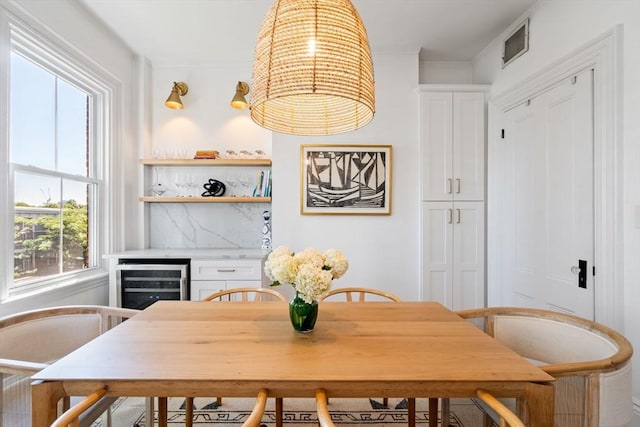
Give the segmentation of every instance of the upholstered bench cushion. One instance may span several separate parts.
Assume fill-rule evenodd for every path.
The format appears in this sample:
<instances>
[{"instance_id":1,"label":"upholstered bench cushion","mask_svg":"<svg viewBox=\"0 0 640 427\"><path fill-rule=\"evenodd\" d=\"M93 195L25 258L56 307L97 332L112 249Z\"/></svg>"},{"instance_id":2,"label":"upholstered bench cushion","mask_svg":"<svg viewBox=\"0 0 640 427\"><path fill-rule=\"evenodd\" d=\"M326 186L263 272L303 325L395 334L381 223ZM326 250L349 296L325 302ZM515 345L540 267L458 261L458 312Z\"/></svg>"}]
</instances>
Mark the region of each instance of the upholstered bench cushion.
<instances>
[{"instance_id":1,"label":"upholstered bench cushion","mask_svg":"<svg viewBox=\"0 0 640 427\"><path fill-rule=\"evenodd\" d=\"M592 331L569 324L542 318L506 316L494 316L494 337L524 357L546 364L577 362L602 359L609 357L616 353L618 348L611 340Z\"/></svg>"},{"instance_id":2,"label":"upholstered bench cushion","mask_svg":"<svg viewBox=\"0 0 640 427\"><path fill-rule=\"evenodd\" d=\"M23 322L0 329L0 354L3 358L21 360L32 362L50 363L62 357L100 335L102 322L100 314L71 314L39 319Z\"/></svg>"}]
</instances>

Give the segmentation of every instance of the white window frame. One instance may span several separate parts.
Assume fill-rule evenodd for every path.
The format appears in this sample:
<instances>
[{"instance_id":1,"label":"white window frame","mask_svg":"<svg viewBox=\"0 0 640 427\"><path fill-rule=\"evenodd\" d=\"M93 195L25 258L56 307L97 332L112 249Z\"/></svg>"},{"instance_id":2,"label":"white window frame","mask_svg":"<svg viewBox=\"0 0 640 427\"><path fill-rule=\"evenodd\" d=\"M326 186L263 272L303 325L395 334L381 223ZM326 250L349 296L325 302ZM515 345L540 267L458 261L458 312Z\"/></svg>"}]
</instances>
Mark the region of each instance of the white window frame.
<instances>
[{"instance_id":1,"label":"white window frame","mask_svg":"<svg viewBox=\"0 0 640 427\"><path fill-rule=\"evenodd\" d=\"M44 28L26 22L29 21L0 6L0 86L0 129L4 129L0 136L0 243L0 271L5 272L5 277L0 279L0 303L53 289L101 279L108 275L103 255L113 243L107 241L107 230L113 216L110 207L113 199L112 188L109 184L111 160L116 150L110 142L116 126L113 110L114 99L119 98L120 84L100 67ZM78 271L51 276L13 287L14 245L13 229L14 221L14 196L13 177L16 170L35 172L32 167L15 166L10 163L10 141L9 137L10 109L10 56L12 49L39 65L91 95L90 112L90 181L99 183L97 194L91 196L94 202L88 228L92 240L89 249L93 267Z\"/></svg>"}]
</instances>

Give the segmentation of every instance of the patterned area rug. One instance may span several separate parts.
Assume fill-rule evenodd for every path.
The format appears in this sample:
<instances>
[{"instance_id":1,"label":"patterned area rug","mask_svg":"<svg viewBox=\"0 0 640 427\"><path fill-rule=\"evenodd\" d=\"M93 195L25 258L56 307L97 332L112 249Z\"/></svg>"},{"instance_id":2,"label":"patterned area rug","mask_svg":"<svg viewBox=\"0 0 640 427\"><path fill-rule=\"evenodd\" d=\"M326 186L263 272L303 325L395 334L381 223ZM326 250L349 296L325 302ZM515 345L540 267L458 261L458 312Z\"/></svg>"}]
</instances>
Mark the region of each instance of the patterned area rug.
<instances>
[{"instance_id":1,"label":"patterned area rug","mask_svg":"<svg viewBox=\"0 0 640 427\"><path fill-rule=\"evenodd\" d=\"M400 399L390 399L388 409L382 405L382 400L364 399L339 399L335 398L330 400L329 406L333 422L340 426L372 426L381 427L388 426L407 425L408 419L406 408L406 400ZM254 403L254 399L224 398L221 406L217 409L214 401L199 398L195 400L193 425L213 425L221 427L238 427L248 418ZM284 398L284 426L297 426L318 425L314 399ZM184 399L171 398L169 402L169 427L185 426L185 414L182 407ZM427 425L429 420L429 413L425 411L427 404L426 399L419 399L417 404L416 421L417 425ZM275 427L274 399L269 399L267 407L262 420L262 427ZM469 427L474 424L464 424L458 413L457 407L452 407L450 422L450 427ZM136 424L140 427L146 427L144 415L137 411L138 416L129 427ZM122 418L116 413L121 411L125 405L121 405L118 411L114 414L116 418Z\"/></svg>"}]
</instances>

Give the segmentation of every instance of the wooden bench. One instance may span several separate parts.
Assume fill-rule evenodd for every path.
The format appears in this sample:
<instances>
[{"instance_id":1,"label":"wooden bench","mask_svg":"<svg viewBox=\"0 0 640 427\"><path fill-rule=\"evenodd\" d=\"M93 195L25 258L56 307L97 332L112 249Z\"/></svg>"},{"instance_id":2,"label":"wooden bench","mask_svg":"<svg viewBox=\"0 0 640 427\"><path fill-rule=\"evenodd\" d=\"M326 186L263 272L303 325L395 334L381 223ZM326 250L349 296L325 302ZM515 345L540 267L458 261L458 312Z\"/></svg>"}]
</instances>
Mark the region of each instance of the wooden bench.
<instances>
[{"instance_id":1,"label":"wooden bench","mask_svg":"<svg viewBox=\"0 0 640 427\"><path fill-rule=\"evenodd\" d=\"M631 367L632 345L623 335L604 325L572 315L547 310L512 307L491 307L486 308L456 311L458 315L474 323L488 334L555 377L555 425L566 427L578 426L583 427L615 427L628 425L632 417L632 388ZM516 412L526 419L520 406L516 404ZM485 426L490 422L485 416Z\"/></svg>"},{"instance_id":2,"label":"wooden bench","mask_svg":"<svg viewBox=\"0 0 640 427\"><path fill-rule=\"evenodd\" d=\"M0 386L0 412L0 427L3 425L3 417L9 420L6 427L17 425L31 425L30 406L30 377L53 362L71 352L105 332L125 319L137 314L138 310L92 305L76 305L41 309L18 313L0 318ZM93 404L90 409L84 412L80 420L80 426L88 426L106 411L116 398L112 397L103 397ZM64 399L61 410L67 410L71 404L71 399ZM108 415L107 426L111 422Z\"/></svg>"}]
</instances>

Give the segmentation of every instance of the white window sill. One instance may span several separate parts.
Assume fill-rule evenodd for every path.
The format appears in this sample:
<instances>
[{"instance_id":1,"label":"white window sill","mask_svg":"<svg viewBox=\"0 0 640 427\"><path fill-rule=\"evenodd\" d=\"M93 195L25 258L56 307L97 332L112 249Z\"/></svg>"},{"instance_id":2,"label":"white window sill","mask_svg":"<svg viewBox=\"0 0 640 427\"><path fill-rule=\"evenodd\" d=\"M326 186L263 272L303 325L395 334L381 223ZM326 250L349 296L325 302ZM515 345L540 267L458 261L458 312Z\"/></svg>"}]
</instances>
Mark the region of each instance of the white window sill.
<instances>
[{"instance_id":1,"label":"white window sill","mask_svg":"<svg viewBox=\"0 0 640 427\"><path fill-rule=\"evenodd\" d=\"M8 304L20 302L43 300L44 305L49 305L46 301L69 297L92 288L103 286L108 286L108 271L97 268L90 271L63 277L52 280L47 283L41 283L36 287L22 290L16 289L5 299L0 302L0 304ZM54 294L56 298L51 298Z\"/></svg>"}]
</instances>

